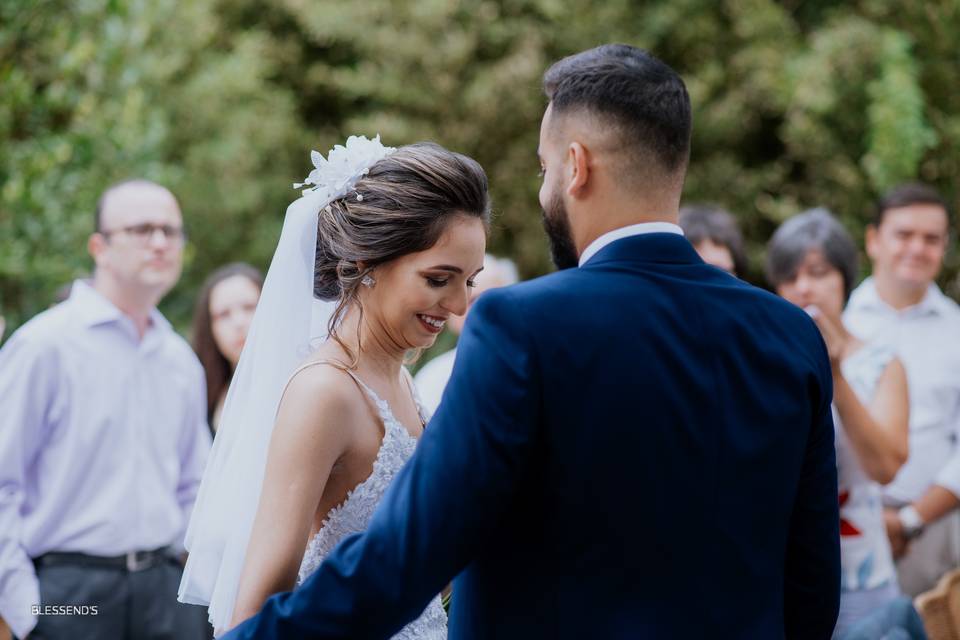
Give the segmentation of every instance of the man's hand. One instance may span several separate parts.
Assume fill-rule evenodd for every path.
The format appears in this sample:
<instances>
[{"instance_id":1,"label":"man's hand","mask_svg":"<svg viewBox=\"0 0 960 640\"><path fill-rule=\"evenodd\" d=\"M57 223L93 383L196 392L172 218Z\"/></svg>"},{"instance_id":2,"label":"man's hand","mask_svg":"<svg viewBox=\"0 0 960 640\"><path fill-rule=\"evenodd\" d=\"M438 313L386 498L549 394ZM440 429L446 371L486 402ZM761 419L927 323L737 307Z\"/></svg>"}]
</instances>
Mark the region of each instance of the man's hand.
<instances>
[{"instance_id":1,"label":"man's hand","mask_svg":"<svg viewBox=\"0 0 960 640\"><path fill-rule=\"evenodd\" d=\"M884 520L888 537L890 542L891 549L894 560L902 558L907 552L909 546L909 542L904 535L903 528L899 518L898 510L891 508L884 508Z\"/></svg>"},{"instance_id":2,"label":"man's hand","mask_svg":"<svg viewBox=\"0 0 960 640\"><path fill-rule=\"evenodd\" d=\"M12 633L8 626L5 622L1 616L0 619L0 640L12 640Z\"/></svg>"}]
</instances>

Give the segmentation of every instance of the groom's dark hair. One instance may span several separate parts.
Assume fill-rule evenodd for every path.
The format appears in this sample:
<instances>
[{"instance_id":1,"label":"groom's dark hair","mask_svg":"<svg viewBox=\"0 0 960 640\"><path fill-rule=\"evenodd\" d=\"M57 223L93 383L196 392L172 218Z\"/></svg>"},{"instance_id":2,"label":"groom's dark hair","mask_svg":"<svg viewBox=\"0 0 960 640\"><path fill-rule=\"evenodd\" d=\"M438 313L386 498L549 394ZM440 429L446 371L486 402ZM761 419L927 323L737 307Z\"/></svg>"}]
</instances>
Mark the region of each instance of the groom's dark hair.
<instances>
[{"instance_id":1,"label":"groom's dark hair","mask_svg":"<svg viewBox=\"0 0 960 640\"><path fill-rule=\"evenodd\" d=\"M652 159L664 174L683 173L688 162L692 122L690 101L684 82L673 69L646 51L625 44L607 44L567 57L552 65L544 74L543 87L555 116L584 111L599 118L605 127L612 127L624 146L631 151L631 171L645 171Z\"/></svg>"}]
</instances>

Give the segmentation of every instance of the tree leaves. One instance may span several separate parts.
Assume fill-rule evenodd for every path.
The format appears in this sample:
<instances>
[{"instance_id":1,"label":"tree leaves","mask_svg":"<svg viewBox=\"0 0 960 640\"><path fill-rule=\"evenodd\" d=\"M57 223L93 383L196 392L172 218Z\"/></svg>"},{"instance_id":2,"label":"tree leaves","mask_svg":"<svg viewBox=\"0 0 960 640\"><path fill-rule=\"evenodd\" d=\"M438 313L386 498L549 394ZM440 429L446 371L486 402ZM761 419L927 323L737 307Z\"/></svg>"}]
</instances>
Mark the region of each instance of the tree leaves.
<instances>
[{"instance_id":1,"label":"tree leaves","mask_svg":"<svg viewBox=\"0 0 960 640\"><path fill-rule=\"evenodd\" d=\"M879 76L867 84L866 89L870 104L867 110L868 122L868 150L860 161L876 190L883 191L914 177L925 152L937 143L937 135L927 123L924 113L924 99L915 62L910 53L910 40L898 31L886 30L882 35Z\"/></svg>"},{"instance_id":2,"label":"tree leaves","mask_svg":"<svg viewBox=\"0 0 960 640\"><path fill-rule=\"evenodd\" d=\"M917 177L933 183L955 204L960 189L960 91L956 90L960 9L950 0L919 3L666 0L645 3L538 0L373 0L353 3L328 0L111 0L47 0L40 2L0 2L0 312L8 316L8 330L47 306L59 285L91 269L84 248L98 194L114 180L140 175L169 185L180 198L191 235L190 260L182 282L162 306L179 326L185 325L199 281L218 264L243 258L265 268L286 206L297 194L289 185L308 173L310 149L325 151L351 134L380 135L393 147L428 138L477 158L488 171L496 209L490 250L514 258L526 278L551 269L540 223L536 151L544 101L539 84L544 69L557 58L604 42L621 41L650 49L684 75L694 103L694 139L685 200L717 202L735 212L747 237L752 279L759 281L765 243L778 223L803 208L829 206L859 238L880 193L899 181ZM953 252L941 281L954 296L959 257Z\"/></svg>"}]
</instances>

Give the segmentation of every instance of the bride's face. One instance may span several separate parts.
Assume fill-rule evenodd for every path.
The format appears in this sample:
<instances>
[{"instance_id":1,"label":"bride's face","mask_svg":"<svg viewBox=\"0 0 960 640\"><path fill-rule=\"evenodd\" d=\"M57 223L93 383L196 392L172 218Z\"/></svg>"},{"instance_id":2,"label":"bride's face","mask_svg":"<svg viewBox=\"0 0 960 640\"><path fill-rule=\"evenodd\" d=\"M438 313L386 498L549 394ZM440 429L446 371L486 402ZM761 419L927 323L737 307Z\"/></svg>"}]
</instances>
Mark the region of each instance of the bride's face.
<instances>
[{"instance_id":1,"label":"bride's face","mask_svg":"<svg viewBox=\"0 0 960 640\"><path fill-rule=\"evenodd\" d=\"M435 245L426 250L402 256L375 269L372 274L377 284L362 293L365 313L388 334L389 339L403 349L431 347L451 315L463 315L466 311L475 276L482 270L486 240L485 228L481 220L476 217L461 215L452 218Z\"/></svg>"}]
</instances>

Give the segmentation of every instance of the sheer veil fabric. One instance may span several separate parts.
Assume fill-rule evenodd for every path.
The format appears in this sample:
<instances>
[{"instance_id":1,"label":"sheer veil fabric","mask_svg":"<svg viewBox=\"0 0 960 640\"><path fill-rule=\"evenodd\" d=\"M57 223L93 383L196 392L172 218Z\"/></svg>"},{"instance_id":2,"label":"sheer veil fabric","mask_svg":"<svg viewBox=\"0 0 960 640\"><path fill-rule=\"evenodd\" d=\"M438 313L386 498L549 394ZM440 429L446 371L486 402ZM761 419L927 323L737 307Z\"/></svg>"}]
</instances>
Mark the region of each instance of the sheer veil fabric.
<instances>
[{"instance_id":1,"label":"sheer veil fabric","mask_svg":"<svg viewBox=\"0 0 960 640\"><path fill-rule=\"evenodd\" d=\"M186 532L185 545L189 553L178 594L179 601L208 606L210 620L216 630L225 629L231 620L240 576L261 490L271 434L282 392L290 375L309 353L311 346L326 337L326 324L335 307L335 302L320 302L313 298L313 281L318 209L330 202L321 193L309 192L288 207L279 242L268 272L242 355L226 397L221 422L202 481L191 519Z\"/></svg>"},{"instance_id":2,"label":"sheer veil fabric","mask_svg":"<svg viewBox=\"0 0 960 640\"><path fill-rule=\"evenodd\" d=\"M207 464L184 541L189 554L177 598L186 603L206 605L215 631L225 630L231 620L247 548L261 492L270 439L283 390L293 372L315 346L327 338L327 325L336 307L336 301L321 302L313 297L319 211L336 199L346 196L375 163L397 150L383 145L378 137L350 136L344 145L336 145L325 158L315 151L310 154L314 168L305 181L293 187L307 187L287 209L281 234L235 374L226 395L220 426Z\"/></svg>"}]
</instances>

